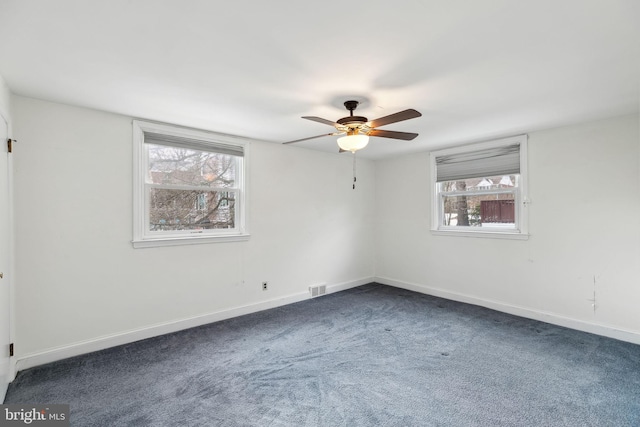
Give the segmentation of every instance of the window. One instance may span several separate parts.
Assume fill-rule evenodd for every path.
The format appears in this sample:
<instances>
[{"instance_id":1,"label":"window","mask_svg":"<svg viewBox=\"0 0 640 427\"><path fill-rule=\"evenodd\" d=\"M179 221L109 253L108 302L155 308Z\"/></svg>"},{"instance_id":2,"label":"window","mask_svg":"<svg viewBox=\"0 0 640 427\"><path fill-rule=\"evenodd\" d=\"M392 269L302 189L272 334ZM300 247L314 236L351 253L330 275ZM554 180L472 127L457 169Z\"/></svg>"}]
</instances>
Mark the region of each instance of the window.
<instances>
[{"instance_id":1,"label":"window","mask_svg":"<svg viewBox=\"0 0 640 427\"><path fill-rule=\"evenodd\" d=\"M515 238L527 238L526 221L526 149L527 136L523 135L494 141L431 152L431 163L433 183L433 224L432 229L435 234Z\"/></svg>"},{"instance_id":2,"label":"window","mask_svg":"<svg viewBox=\"0 0 640 427\"><path fill-rule=\"evenodd\" d=\"M199 193L201 194L197 194L196 202L194 208L198 211L206 211L207 209L207 194L205 193Z\"/></svg>"},{"instance_id":3,"label":"window","mask_svg":"<svg viewBox=\"0 0 640 427\"><path fill-rule=\"evenodd\" d=\"M247 156L248 141L233 137L162 124L134 121L134 247L142 247L240 240L248 239L246 224L246 193L244 173Z\"/></svg>"}]
</instances>

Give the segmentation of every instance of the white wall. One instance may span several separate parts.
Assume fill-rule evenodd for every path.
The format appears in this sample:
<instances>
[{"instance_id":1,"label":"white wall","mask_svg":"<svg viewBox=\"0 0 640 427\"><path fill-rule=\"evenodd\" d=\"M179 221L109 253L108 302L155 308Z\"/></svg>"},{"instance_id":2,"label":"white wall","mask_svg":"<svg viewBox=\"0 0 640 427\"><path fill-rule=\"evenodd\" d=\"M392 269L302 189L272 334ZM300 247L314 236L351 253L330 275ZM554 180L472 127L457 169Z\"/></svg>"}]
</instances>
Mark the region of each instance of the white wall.
<instances>
[{"instance_id":1,"label":"white wall","mask_svg":"<svg viewBox=\"0 0 640 427\"><path fill-rule=\"evenodd\" d=\"M531 237L526 241L440 236L432 236L429 230L431 206L430 193L429 152L376 162L376 277L382 282L480 305L640 343L639 301L640 253L640 140L638 115L632 115L529 134L529 180L530 194L529 226ZM595 280L596 310L591 307Z\"/></svg>"},{"instance_id":2,"label":"white wall","mask_svg":"<svg viewBox=\"0 0 640 427\"><path fill-rule=\"evenodd\" d=\"M260 142L252 143L249 172L250 194L249 224L251 235L250 241L200 245L138 249L132 249L132 118L15 96L13 100L15 138L21 141L14 154L16 218L17 317L17 357L24 367L139 337L146 333L125 334L131 331L190 318L173 329L217 319L207 314L230 311L231 315L306 298L311 284L350 286L368 282L374 274L373 251L374 163L360 160L357 190L351 190L352 157ZM261 281L269 281L269 291L261 291Z\"/></svg>"},{"instance_id":3,"label":"white wall","mask_svg":"<svg viewBox=\"0 0 640 427\"><path fill-rule=\"evenodd\" d=\"M0 114L8 120L11 118L11 113L10 109L11 104L10 99L11 101L11 93L2 76L0 76Z\"/></svg>"},{"instance_id":4,"label":"white wall","mask_svg":"<svg viewBox=\"0 0 640 427\"><path fill-rule=\"evenodd\" d=\"M359 159L358 188L351 190L351 157L262 142L252 143L249 173L251 239L247 242L141 249L132 249L132 155L131 118L123 116L13 96L13 136L19 141L14 156L16 271L16 350L19 369L75 354L229 316L307 298L307 286L325 282L335 290L367 282L375 275L378 281L640 342L640 327L637 320L640 268L640 169L639 116L628 116L529 134L530 196L530 240L520 241L434 236L430 235L429 160L427 152L374 163ZM590 307L595 276L598 309ZM269 292L260 290L262 280L269 281Z\"/></svg>"}]
</instances>

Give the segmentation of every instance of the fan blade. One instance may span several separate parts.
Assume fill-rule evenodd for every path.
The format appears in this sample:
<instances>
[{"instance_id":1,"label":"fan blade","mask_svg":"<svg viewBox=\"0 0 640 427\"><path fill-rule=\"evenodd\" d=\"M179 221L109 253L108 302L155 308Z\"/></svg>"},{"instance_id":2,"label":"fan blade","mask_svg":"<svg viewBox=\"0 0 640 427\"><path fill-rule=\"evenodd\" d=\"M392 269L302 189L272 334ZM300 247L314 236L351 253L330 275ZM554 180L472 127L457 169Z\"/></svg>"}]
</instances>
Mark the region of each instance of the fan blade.
<instances>
[{"instance_id":1,"label":"fan blade","mask_svg":"<svg viewBox=\"0 0 640 427\"><path fill-rule=\"evenodd\" d=\"M301 118L305 119L321 123L326 124L332 126L336 126L336 123L319 117L311 116L304 116Z\"/></svg>"},{"instance_id":2,"label":"fan blade","mask_svg":"<svg viewBox=\"0 0 640 427\"><path fill-rule=\"evenodd\" d=\"M290 144L304 141L322 137L326 136L330 136L337 135L340 133L330 133L326 134L318 135L306 138L295 140L282 143L284 144Z\"/></svg>"},{"instance_id":3,"label":"fan blade","mask_svg":"<svg viewBox=\"0 0 640 427\"><path fill-rule=\"evenodd\" d=\"M397 139L404 140L412 140L419 135L416 133L412 133L392 131L373 129L367 134L370 136L375 136L380 137Z\"/></svg>"},{"instance_id":4,"label":"fan blade","mask_svg":"<svg viewBox=\"0 0 640 427\"><path fill-rule=\"evenodd\" d=\"M376 119L370 122L372 128L375 128L389 124L398 122L414 118L420 117L423 115L417 111L413 109L408 109L403 111L393 114Z\"/></svg>"}]
</instances>

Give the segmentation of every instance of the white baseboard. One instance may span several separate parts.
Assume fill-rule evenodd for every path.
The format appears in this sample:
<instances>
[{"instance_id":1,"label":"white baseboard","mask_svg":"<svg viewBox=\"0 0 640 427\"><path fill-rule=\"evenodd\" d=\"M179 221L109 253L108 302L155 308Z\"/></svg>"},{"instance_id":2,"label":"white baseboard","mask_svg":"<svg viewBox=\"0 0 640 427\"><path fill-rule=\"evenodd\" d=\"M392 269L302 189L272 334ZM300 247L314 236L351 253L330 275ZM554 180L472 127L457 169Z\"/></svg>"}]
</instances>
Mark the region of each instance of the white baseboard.
<instances>
[{"instance_id":1,"label":"white baseboard","mask_svg":"<svg viewBox=\"0 0 640 427\"><path fill-rule=\"evenodd\" d=\"M617 328L607 325L579 320L552 313L509 304L502 302L480 298L473 296L418 284L405 282L383 277L375 277L374 281L378 283L460 302L481 306L505 313L540 321L581 331L629 342L636 344L640 344L640 333L632 331Z\"/></svg>"},{"instance_id":2,"label":"white baseboard","mask_svg":"<svg viewBox=\"0 0 640 427\"><path fill-rule=\"evenodd\" d=\"M342 291L367 284L375 282L375 279L372 277L364 278L352 281L335 284L331 285L327 285L326 290L326 294L328 294Z\"/></svg>"},{"instance_id":3,"label":"white baseboard","mask_svg":"<svg viewBox=\"0 0 640 427\"><path fill-rule=\"evenodd\" d=\"M183 330L227 319L299 302L311 298L309 291L305 291L286 296L197 316L159 324L96 338L17 357L15 363L15 372L52 362L112 347ZM366 284L374 281L373 277L369 277L331 285L327 285L327 294L341 291Z\"/></svg>"},{"instance_id":4,"label":"white baseboard","mask_svg":"<svg viewBox=\"0 0 640 427\"><path fill-rule=\"evenodd\" d=\"M236 307L207 314L168 322L79 342L18 357L15 361L15 372L52 362L108 348L162 335L227 319L299 302L312 298L307 290L290 295L243 306ZM470 304L476 305L519 316L633 343L640 344L640 333L619 329L606 325L582 321L546 312L513 305L413 283L404 282L384 277L368 277L351 281L331 285L327 285L327 294L338 292L373 282Z\"/></svg>"}]
</instances>

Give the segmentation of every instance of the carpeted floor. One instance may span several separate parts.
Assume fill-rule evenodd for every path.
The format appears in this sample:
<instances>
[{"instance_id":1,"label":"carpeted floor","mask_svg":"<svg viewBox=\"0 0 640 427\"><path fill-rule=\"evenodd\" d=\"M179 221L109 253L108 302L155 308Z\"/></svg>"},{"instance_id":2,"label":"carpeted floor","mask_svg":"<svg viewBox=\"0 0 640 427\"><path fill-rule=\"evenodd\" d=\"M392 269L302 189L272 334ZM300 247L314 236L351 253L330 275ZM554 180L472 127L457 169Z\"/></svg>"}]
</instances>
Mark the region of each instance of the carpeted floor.
<instances>
[{"instance_id":1,"label":"carpeted floor","mask_svg":"<svg viewBox=\"0 0 640 427\"><path fill-rule=\"evenodd\" d=\"M5 403L70 403L72 426L524 426L640 426L640 346L455 302L376 284L372 284L315 299L74 358L20 372L9 389Z\"/></svg>"}]
</instances>

